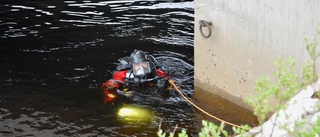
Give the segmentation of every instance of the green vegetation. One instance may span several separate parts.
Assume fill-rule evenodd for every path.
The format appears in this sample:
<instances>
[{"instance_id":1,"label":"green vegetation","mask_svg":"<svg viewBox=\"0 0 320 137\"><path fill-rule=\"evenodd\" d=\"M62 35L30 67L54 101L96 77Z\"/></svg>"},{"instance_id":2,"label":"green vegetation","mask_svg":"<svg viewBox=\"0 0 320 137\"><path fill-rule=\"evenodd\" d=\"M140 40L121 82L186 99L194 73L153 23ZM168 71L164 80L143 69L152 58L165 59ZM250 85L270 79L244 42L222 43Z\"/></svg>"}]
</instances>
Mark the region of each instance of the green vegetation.
<instances>
[{"instance_id":1,"label":"green vegetation","mask_svg":"<svg viewBox=\"0 0 320 137\"><path fill-rule=\"evenodd\" d=\"M316 67L316 61L320 56L320 51L318 54L316 51L317 47L319 44L318 37L319 39L320 33L320 24L317 29L317 33L315 37L313 37L311 41L306 37L305 40L307 44L306 43L306 48L311 58L311 61L307 61L306 65L302 69L303 77L302 75L301 87L304 87L317 81L319 77L317 74Z\"/></svg>"},{"instance_id":2,"label":"green vegetation","mask_svg":"<svg viewBox=\"0 0 320 137\"><path fill-rule=\"evenodd\" d=\"M254 99L246 99L243 101L254 108L254 115L258 116L258 121L262 124L268 118L267 115L274 112L284 108L286 107L285 104L291 97L295 95L299 87L298 82L298 76L294 74L293 68L295 63L293 59L289 58L285 63L280 57L275 63L275 66L279 67L275 74L277 77L279 82L274 84L270 78L266 76L261 78L257 80L257 85L254 90L256 94ZM270 105L271 100L273 100L277 103L274 105Z\"/></svg>"},{"instance_id":3,"label":"green vegetation","mask_svg":"<svg viewBox=\"0 0 320 137\"><path fill-rule=\"evenodd\" d=\"M222 135L227 136L228 134L224 129L223 131L224 126L224 122L221 122L221 125L219 126L216 125L211 122L208 122L204 120L202 121L203 129L202 127L200 134L199 132L199 137L217 136L221 136Z\"/></svg>"},{"instance_id":4,"label":"green vegetation","mask_svg":"<svg viewBox=\"0 0 320 137\"><path fill-rule=\"evenodd\" d=\"M308 132L303 131L299 131L295 133L293 133L293 136L302 137L316 137L318 135L319 137L320 133L320 119L319 117L316 123L312 125L310 130L308 130Z\"/></svg>"},{"instance_id":5,"label":"green vegetation","mask_svg":"<svg viewBox=\"0 0 320 137\"><path fill-rule=\"evenodd\" d=\"M319 43L318 39L320 35L320 25L317 29L317 33L315 37L311 38L311 41L309 38L305 38L306 42L306 49L310 56L311 60L306 62L306 65L302 69L302 74L299 79L299 77L294 71L295 61L290 58L285 61L279 57L275 64L277 71L275 72L276 80L271 79L267 76L262 77L257 80L257 84L254 89L255 97L251 99L247 98L243 101L253 108L253 112L258 118L259 123L261 124L267 120L273 113L278 114L278 111L287 107L286 102L290 100L292 96L296 95L297 91L298 91L316 82L319 77L316 70L316 61L320 56L320 52L317 53L317 47ZM302 128L309 123L302 121L296 121L294 133L283 127L292 136L302 137L307 136L320 136L320 117L316 122L307 129ZM203 127L199 133L199 137L205 137L228 136L235 136L233 135L228 135L227 131L224 130L224 122L222 122L220 126L215 125L214 123L203 120L202 123ZM234 134L240 136L251 136L245 129L250 128L247 125L240 128L233 127ZM185 130L182 130L182 132L178 134L178 137L186 137L188 136ZM165 137L166 135L160 128L157 135L160 137ZM317 91L314 96L315 97L319 98L320 91ZM170 132L170 137L174 137L174 132ZM276 103L274 105L270 105L270 100ZM277 81L276 83L273 81Z\"/></svg>"}]
</instances>

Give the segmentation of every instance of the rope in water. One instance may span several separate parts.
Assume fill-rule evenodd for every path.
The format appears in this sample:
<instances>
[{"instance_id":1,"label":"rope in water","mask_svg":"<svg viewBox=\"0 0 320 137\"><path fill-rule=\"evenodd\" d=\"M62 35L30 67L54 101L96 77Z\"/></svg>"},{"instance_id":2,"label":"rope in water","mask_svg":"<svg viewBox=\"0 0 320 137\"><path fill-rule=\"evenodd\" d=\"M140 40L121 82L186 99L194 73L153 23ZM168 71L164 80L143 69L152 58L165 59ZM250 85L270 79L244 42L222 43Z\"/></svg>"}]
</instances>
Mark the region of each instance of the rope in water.
<instances>
[{"instance_id":1,"label":"rope in water","mask_svg":"<svg viewBox=\"0 0 320 137\"><path fill-rule=\"evenodd\" d=\"M223 120L217 117L212 115L209 113L205 111L195 104L188 99L178 88L175 84L173 80L169 80L169 82L179 93L183 98L196 108L205 114L221 122L223 122L232 126L240 128L247 130L250 130L248 129L247 129L243 127L233 123Z\"/></svg>"}]
</instances>

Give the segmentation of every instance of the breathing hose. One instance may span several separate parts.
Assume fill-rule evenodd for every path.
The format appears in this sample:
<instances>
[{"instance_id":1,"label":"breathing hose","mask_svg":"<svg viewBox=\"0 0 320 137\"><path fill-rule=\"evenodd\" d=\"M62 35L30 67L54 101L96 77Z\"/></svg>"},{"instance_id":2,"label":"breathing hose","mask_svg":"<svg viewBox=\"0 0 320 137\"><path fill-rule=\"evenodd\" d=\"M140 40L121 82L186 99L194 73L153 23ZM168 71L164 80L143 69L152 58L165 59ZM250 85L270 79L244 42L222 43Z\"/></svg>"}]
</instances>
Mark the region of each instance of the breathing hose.
<instances>
[{"instance_id":1,"label":"breathing hose","mask_svg":"<svg viewBox=\"0 0 320 137\"><path fill-rule=\"evenodd\" d=\"M205 111L191 101L181 92L175 84L173 80L170 79L169 82L175 89L177 91L178 91L181 96L193 106L205 114L221 122L223 122L232 126L247 130L250 130L248 129L238 125L224 120L212 115L209 113Z\"/></svg>"}]
</instances>

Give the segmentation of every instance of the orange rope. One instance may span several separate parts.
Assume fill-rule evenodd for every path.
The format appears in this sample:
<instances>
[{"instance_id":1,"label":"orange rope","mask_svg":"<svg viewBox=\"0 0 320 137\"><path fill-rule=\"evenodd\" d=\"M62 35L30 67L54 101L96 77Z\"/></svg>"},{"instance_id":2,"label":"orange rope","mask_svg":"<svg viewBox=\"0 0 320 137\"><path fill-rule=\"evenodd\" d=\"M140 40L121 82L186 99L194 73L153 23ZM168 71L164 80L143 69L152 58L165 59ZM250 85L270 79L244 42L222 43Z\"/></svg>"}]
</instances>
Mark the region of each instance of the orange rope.
<instances>
[{"instance_id":1,"label":"orange rope","mask_svg":"<svg viewBox=\"0 0 320 137\"><path fill-rule=\"evenodd\" d=\"M174 87L180 94L183 98L196 108L205 114L219 121L224 122L227 124L228 124L235 127L241 128L246 130L250 130L243 127L232 123L221 119L217 117L210 114L202 109L198 106L196 105L192 102L186 97L184 95L177 87L174 83L174 82L173 80L169 80L169 82L173 87L174 85Z\"/></svg>"}]
</instances>

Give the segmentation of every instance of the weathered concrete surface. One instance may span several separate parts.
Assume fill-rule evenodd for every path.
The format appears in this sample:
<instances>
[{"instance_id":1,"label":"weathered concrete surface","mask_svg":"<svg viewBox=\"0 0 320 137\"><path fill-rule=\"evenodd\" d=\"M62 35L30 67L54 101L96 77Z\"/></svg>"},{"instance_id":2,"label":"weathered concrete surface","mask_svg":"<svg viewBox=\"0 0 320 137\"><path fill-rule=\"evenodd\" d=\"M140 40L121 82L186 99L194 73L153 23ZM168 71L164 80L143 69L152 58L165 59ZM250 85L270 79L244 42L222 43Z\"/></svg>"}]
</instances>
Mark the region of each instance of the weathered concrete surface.
<instances>
[{"instance_id":1,"label":"weathered concrete surface","mask_svg":"<svg viewBox=\"0 0 320 137\"><path fill-rule=\"evenodd\" d=\"M195 36L195 86L207 91L214 93L248 109L252 110L242 102L243 99L252 95L256 79L264 75L272 76L276 68L273 64L279 55L285 58L290 56L296 60L296 67L297 73L301 73L301 68L304 62L310 59L305 47L305 36L315 36L317 26L320 22L320 14L319 10L320 4L320 0L306 0L292 1L286 0L282 1L272 0L264 0L260 1L252 0L195 0L195 28L194 32ZM212 22L212 36L206 39L201 36L199 30L199 20L204 20ZM206 28L204 28L204 33L208 34Z\"/></svg>"},{"instance_id":2,"label":"weathered concrete surface","mask_svg":"<svg viewBox=\"0 0 320 137\"><path fill-rule=\"evenodd\" d=\"M316 123L317 120L320 116L320 111L318 107L320 104L320 100L317 98L312 98L313 92L320 90L320 79L318 82L312 85L307 87L306 89L301 91L295 96L287 103L287 107L272 115L269 120L264 123L260 126L256 127L248 132L256 137L280 137L293 136L292 133L296 133L298 131L303 131L307 133L308 129L311 129L312 124ZM306 123L302 126L297 123Z\"/></svg>"}]
</instances>

